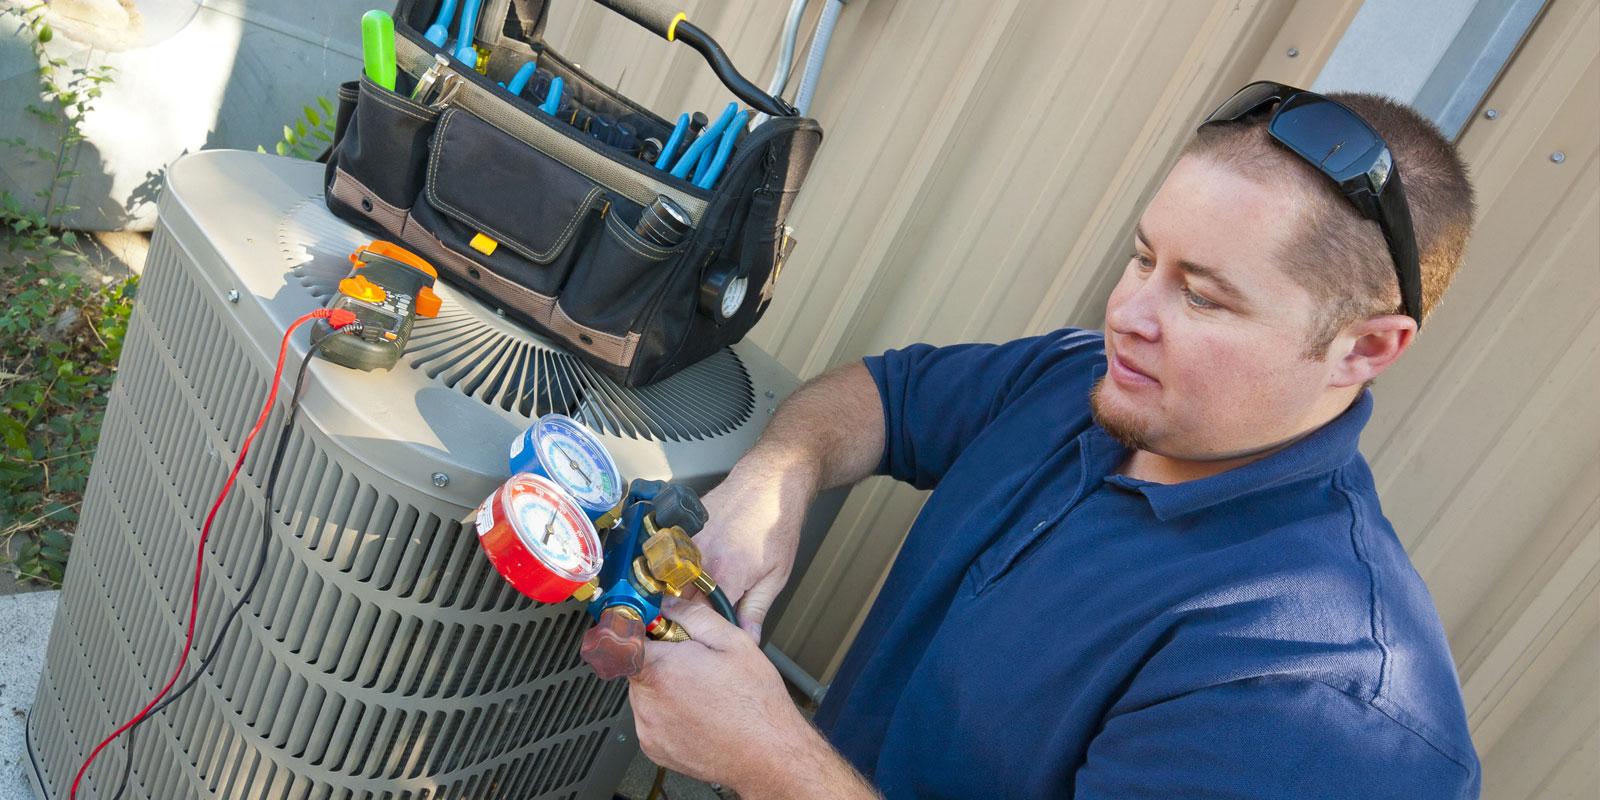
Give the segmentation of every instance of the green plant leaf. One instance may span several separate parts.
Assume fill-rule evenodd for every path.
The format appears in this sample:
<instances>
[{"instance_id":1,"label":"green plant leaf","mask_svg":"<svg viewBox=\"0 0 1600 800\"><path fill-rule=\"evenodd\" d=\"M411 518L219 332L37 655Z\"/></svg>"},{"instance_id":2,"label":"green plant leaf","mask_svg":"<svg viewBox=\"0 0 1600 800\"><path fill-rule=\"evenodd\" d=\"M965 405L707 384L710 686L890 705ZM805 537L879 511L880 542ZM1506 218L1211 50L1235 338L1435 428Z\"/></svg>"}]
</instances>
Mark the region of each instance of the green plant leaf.
<instances>
[{"instance_id":1,"label":"green plant leaf","mask_svg":"<svg viewBox=\"0 0 1600 800\"><path fill-rule=\"evenodd\" d=\"M304 105L303 110L307 120L314 126L321 125L321 118L317 110L308 105Z\"/></svg>"}]
</instances>

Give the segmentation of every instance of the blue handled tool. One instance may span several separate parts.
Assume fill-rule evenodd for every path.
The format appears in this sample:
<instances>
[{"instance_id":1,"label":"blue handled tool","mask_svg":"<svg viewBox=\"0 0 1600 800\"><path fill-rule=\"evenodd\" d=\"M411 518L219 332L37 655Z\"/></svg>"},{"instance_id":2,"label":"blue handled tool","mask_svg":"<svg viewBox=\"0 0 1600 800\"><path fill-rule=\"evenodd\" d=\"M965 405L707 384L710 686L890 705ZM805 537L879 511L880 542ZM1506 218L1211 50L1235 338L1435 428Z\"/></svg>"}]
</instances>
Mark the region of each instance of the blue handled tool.
<instances>
[{"instance_id":1,"label":"blue handled tool","mask_svg":"<svg viewBox=\"0 0 1600 800\"><path fill-rule=\"evenodd\" d=\"M481 0L463 0L461 19L454 56L459 60L473 69L477 68L477 52L473 46Z\"/></svg>"},{"instance_id":2,"label":"blue handled tool","mask_svg":"<svg viewBox=\"0 0 1600 800\"><path fill-rule=\"evenodd\" d=\"M454 15L456 0L443 0L438 16L424 34L424 38L436 46L444 47L449 35L448 27Z\"/></svg>"},{"instance_id":3,"label":"blue handled tool","mask_svg":"<svg viewBox=\"0 0 1600 800\"><path fill-rule=\"evenodd\" d=\"M509 82L505 85L508 91L514 95L521 95L537 69L534 62L530 61L523 64Z\"/></svg>"},{"instance_id":4,"label":"blue handled tool","mask_svg":"<svg viewBox=\"0 0 1600 800\"><path fill-rule=\"evenodd\" d=\"M738 111L738 102L730 102L718 119L697 138L673 167L670 174L674 177L682 179L687 178L691 169L695 168L706 150L715 146L721 135Z\"/></svg>"},{"instance_id":5,"label":"blue handled tool","mask_svg":"<svg viewBox=\"0 0 1600 800\"><path fill-rule=\"evenodd\" d=\"M555 76L551 82L545 101L541 104L540 110L555 117L560 106L561 97L564 89L564 80L559 76Z\"/></svg>"},{"instance_id":6,"label":"blue handled tool","mask_svg":"<svg viewBox=\"0 0 1600 800\"><path fill-rule=\"evenodd\" d=\"M723 134L713 157L708 162L702 160L703 172L697 167L695 181L695 185L703 189L711 189L725 167L740 135L745 131L750 115L749 111L741 111L736 115Z\"/></svg>"},{"instance_id":7,"label":"blue handled tool","mask_svg":"<svg viewBox=\"0 0 1600 800\"><path fill-rule=\"evenodd\" d=\"M665 170L670 162L673 155L683 141L688 130L690 122L690 115L685 113L680 115L671 135L654 164L656 169Z\"/></svg>"}]
</instances>

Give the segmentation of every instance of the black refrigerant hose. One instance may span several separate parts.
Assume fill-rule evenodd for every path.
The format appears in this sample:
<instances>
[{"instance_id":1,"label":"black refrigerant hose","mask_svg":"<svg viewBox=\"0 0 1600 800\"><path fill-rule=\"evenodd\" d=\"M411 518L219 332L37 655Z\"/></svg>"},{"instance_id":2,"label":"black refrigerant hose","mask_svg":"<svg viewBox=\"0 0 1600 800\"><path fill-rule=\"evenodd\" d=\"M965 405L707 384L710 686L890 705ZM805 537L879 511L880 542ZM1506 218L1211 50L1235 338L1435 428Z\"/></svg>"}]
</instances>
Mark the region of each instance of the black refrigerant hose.
<instances>
[{"instance_id":1,"label":"black refrigerant hose","mask_svg":"<svg viewBox=\"0 0 1600 800\"><path fill-rule=\"evenodd\" d=\"M715 587L708 593L708 597L715 610L736 627L740 625L737 614L733 605L725 593L720 587Z\"/></svg>"}]
</instances>

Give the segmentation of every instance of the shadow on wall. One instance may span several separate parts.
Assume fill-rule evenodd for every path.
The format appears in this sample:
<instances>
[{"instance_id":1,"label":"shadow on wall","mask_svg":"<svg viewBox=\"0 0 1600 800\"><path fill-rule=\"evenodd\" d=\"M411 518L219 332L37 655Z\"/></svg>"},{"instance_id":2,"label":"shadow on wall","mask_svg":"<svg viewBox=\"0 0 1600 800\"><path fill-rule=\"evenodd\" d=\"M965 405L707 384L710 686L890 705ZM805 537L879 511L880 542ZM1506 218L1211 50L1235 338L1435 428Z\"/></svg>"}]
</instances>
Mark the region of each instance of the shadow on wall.
<instances>
[{"instance_id":1,"label":"shadow on wall","mask_svg":"<svg viewBox=\"0 0 1600 800\"><path fill-rule=\"evenodd\" d=\"M272 149L286 123L292 123L318 95L332 98L339 83L354 78L360 70L359 17L367 8L388 4L363 0L74 0L51 4L48 14L56 35L46 49L73 68L105 63L116 68L114 78L83 121L84 142L66 157L67 169L80 173L65 190L65 202L80 209L56 220L62 226L86 230L150 230L166 166L184 153L213 148ZM41 147L56 147L60 135L23 110L38 102L38 80L31 50L14 14L4 15L0 26L0 138L22 138ZM50 170L0 157L0 186L26 202L49 181Z\"/></svg>"}]
</instances>

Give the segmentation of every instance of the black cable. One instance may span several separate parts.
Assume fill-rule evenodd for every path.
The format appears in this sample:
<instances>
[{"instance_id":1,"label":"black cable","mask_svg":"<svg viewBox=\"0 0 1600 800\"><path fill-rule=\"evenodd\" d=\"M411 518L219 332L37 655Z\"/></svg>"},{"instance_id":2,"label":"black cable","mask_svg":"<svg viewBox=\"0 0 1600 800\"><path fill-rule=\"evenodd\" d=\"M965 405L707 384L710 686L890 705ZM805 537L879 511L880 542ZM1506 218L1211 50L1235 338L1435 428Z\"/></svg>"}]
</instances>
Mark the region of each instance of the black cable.
<instances>
[{"instance_id":1,"label":"black cable","mask_svg":"<svg viewBox=\"0 0 1600 800\"><path fill-rule=\"evenodd\" d=\"M250 599L264 572L268 557L271 537L272 500L275 485L288 442L294 429L300 395L309 363L323 344L334 336L359 331L359 325L353 324L313 340L304 357L297 373L288 405L287 417L281 427L263 493L263 507L260 545L253 575L237 601L222 622L212 646L188 680L168 695L126 731L125 762L118 789L112 800L122 800L130 782L136 731L139 725L152 718L191 689L209 668L219 653L230 626Z\"/></svg>"},{"instance_id":2,"label":"black cable","mask_svg":"<svg viewBox=\"0 0 1600 800\"><path fill-rule=\"evenodd\" d=\"M712 605L723 617L736 626L741 625L733 605L721 587L716 587L707 595Z\"/></svg>"}]
</instances>

